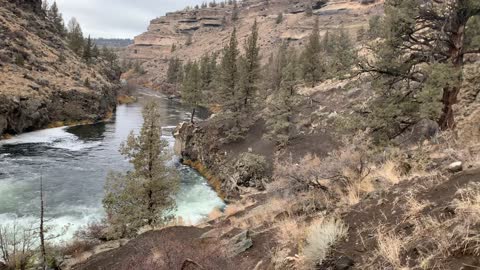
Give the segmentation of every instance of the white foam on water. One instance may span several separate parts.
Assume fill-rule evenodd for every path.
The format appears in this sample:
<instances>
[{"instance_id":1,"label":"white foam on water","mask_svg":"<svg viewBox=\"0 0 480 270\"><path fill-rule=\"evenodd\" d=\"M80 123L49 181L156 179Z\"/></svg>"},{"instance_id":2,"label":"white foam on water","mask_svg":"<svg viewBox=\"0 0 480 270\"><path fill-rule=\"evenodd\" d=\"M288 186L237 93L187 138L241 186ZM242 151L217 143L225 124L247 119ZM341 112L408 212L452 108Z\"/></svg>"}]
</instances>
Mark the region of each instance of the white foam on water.
<instances>
[{"instance_id":1,"label":"white foam on water","mask_svg":"<svg viewBox=\"0 0 480 270\"><path fill-rule=\"evenodd\" d=\"M67 127L61 127L55 128L47 129L25 133L15 136L12 138L0 141L0 145L9 145L32 144L42 144L46 145L50 147L68 150L73 151L78 151L99 146L102 142L90 142L86 143L79 140L77 136L66 131Z\"/></svg>"},{"instance_id":2,"label":"white foam on water","mask_svg":"<svg viewBox=\"0 0 480 270\"><path fill-rule=\"evenodd\" d=\"M34 144L38 143L49 144L54 142L60 140L67 138L74 138L76 137L72 134L65 132L66 127L60 127L58 128L54 128L24 133L2 141L0 141L0 145L7 145L30 144Z\"/></svg>"},{"instance_id":3,"label":"white foam on water","mask_svg":"<svg viewBox=\"0 0 480 270\"><path fill-rule=\"evenodd\" d=\"M52 241L56 243L67 242L74 238L75 233L80 229L95 221L100 221L104 215L102 208L93 208L80 207L71 209L77 215L65 215L52 218L47 216L45 225L49 230L47 237L52 238ZM15 224L24 228L33 228L37 229L39 225L39 218L34 216L22 216L20 217L11 213L0 214L0 226L11 226Z\"/></svg>"},{"instance_id":4,"label":"white foam on water","mask_svg":"<svg viewBox=\"0 0 480 270\"><path fill-rule=\"evenodd\" d=\"M180 217L189 224L195 225L204 220L208 217L212 210L216 208L223 208L225 204L217 195L211 187L204 183L199 183L195 185L189 185L188 190L182 191L177 195L177 211L176 215Z\"/></svg>"}]
</instances>

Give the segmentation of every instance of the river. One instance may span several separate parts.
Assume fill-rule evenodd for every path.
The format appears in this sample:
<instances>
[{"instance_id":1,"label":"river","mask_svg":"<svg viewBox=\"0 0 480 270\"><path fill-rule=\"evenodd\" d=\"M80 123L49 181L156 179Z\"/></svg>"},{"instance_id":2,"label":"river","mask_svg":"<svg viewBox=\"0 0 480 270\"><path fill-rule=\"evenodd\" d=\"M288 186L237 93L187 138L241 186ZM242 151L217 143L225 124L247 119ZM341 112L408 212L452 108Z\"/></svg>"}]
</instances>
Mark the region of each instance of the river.
<instances>
[{"instance_id":1,"label":"river","mask_svg":"<svg viewBox=\"0 0 480 270\"><path fill-rule=\"evenodd\" d=\"M126 171L132 167L119 152L119 147L131 131L138 132L142 124L142 108L145 101L153 99L158 102L161 114L160 122L163 128L163 138L168 141L170 150L173 149L174 140L172 132L176 125L182 121L189 119L189 110L174 100L170 100L151 91L141 90L141 96L138 103L118 106L115 116L111 121L89 125L55 128L25 133L0 142L0 226L14 222L25 225L29 225L38 222L39 208L39 181L43 178L46 201L46 216L54 230L62 234L61 240L69 240L78 228L94 221L101 220L104 216L102 205L105 178L109 171ZM205 179L192 169L179 163L177 157L173 156L168 165L173 166L179 171L181 178L181 188L176 197L178 210L177 214L187 223L198 223L215 208L224 206L222 201L207 183Z\"/></svg>"}]
</instances>

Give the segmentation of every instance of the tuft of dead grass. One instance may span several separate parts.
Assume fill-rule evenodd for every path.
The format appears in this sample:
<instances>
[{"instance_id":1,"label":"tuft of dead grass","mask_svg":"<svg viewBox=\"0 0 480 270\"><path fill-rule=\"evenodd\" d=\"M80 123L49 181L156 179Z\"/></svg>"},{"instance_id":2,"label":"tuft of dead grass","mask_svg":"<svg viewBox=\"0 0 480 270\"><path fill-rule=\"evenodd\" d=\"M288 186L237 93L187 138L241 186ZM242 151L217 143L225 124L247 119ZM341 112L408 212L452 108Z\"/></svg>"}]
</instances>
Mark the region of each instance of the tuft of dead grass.
<instances>
[{"instance_id":1,"label":"tuft of dead grass","mask_svg":"<svg viewBox=\"0 0 480 270\"><path fill-rule=\"evenodd\" d=\"M403 269L401 261L401 254L404 249L405 241L398 235L392 231L387 231L385 228L381 227L377 229L376 236L378 248L375 253L376 255L395 269Z\"/></svg>"},{"instance_id":2,"label":"tuft of dead grass","mask_svg":"<svg viewBox=\"0 0 480 270\"><path fill-rule=\"evenodd\" d=\"M347 235L348 227L340 220L331 218L331 219L322 219L315 220L308 228L307 231L306 244L302 252L303 258L303 268L308 269L312 269L314 265L320 264L326 257L332 245L340 239Z\"/></svg>"},{"instance_id":3,"label":"tuft of dead grass","mask_svg":"<svg viewBox=\"0 0 480 270\"><path fill-rule=\"evenodd\" d=\"M283 246L287 246L288 244L292 244L300 246L302 239L305 239L305 235L306 231L305 223L293 218L288 218L278 222L276 225L277 230L276 237L278 243Z\"/></svg>"}]
</instances>

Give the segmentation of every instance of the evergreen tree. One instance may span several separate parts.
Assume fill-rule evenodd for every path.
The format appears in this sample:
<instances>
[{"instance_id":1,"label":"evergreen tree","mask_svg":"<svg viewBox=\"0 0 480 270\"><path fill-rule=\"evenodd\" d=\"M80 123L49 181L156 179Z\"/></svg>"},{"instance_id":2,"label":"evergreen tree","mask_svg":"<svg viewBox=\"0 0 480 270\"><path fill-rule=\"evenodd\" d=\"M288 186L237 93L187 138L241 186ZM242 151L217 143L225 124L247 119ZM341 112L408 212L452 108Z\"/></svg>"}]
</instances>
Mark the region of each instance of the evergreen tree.
<instances>
[{"instance_id":1,"label":"evergreen tree","mask_svg":"<svg viewBox=\"0 0 480 270\"><path fill-rule=\"evenodd\" d=\"M295 107L297 107L300 102L295 90L295 86L297 82L296 61L297 56L295 50L291 49L285 57L284 60L286 64L282 70L281 82L278 90L272 96L272 100L267 104L268 112L266 121L267 133L266 137L276 142L281 147L286 145L294 133L294 122L293 118L295 111ZM280 50L285 53L286 49L285 48Z\"/></svg>"},{"instance_id":2,"label":"evergreen tree","mask_svg":"<svg viewBox=\"0 0 480 270\"><path fill-rule=\"evenodd\" d=\"M271 84L270 83L270 88L275 91L275 92L279 90L280 87L283 80L283 76L284 74L283 69L290 63L287 63L287 44L283 43L279 48L276 55L272 60L271 64L269 64L269 66L271 70L270 75L267 79Z\"/></svg>"},{"instance_id":3,"label":"evergreen tree","mask_svg":"<svg viewBox=\"0 0 480 270\"><path fill-rule=\"evenodd\" d=\"M85 44L83 50L83 57L84 61L88 64L90 64L92 60L92 41L90 36L88 36L87 41L86 39Z\"/></svg>"},{"instance_id":4,"label":"evergreen tree","mask_svg":"<svg viewBox=\"0 0 480 270\"><path fill-rule=\"evenodd\" d=\"M200 86L203 98L208 102L213 100L212 96L212 89L215 89L214 82L214 77L217 72L217 55L218 54L214 53L210 55L206 54L201 58L200 63L200 68L201 86Z\"/></svg>"},{"instance_id":5,"label":"evergreen tree","mask_svg":"<svg viewBox=\"0 0 480 270\"><path fill-rule=\"evenodd\" d=\"M162 131L159 121L160 117L158 106L152 101L146 105L143 111L144 122L139 135L131 133L126 141L121 147L121 152L130 162L133 166L133 170L126 173L114 173L109 176L106 183L103 204L107 214L107 219L113 230L112 237L121 237L134 235L139 229L147 225L152 227L161 226L172 220L176 206L174 196L178 189L179 183L177 175L166 163L168 159L166 152L167 142L161 139Z\"/></svg>"},{"instance_id":6,"label":"evergreen tree","mask_svg":"<svg viewBox=\"0 0 480 270\"><path fill-rule=\"evenodd\" d=\"M67 37L68 41L68 44L71 50L75 52L77 55L81 55L83 47L84 47L84 42L83 33L80 25L75 18L72 18L69 23L68 26L68 33Z\"/></svg>"},{"instance_id":7,"label":"evergreen tree","mask_svg":"<svg viewBox=\"0 0 480 270\"><path fill-rule=\"evenodd\" d=\"M335 76L341 75L349 72L354 64L357 60L354 45L347 32L341 27L337 34L333 35L333 39L332 44L333 51L330 56L334 58L331 60L330 71L334 72Z\"/></svg>"},{"instance_id":8,"label":"evergreen tree","mask_svg":"<svg viewBox=\"0 0 480 270\"><path fill-rule=\"evenodd\" d=\"M316 18L313 30L309 37L308 43L306 44L303 55L303 77L306 83L313 87L316 83L320 81L322 74L322 69L320 59L320 55L321 47L320 43L319 24L318 18Z\"/></svg>"},{"instance_id":9,"label":"evergreen tree","mask_svg":"<svg viewBox=\"0 0 480 270\"><path fill-rule=\"evenodd\" d=\"M42 0L42 10L47 16L48 18L49 5L47 0Z\"/></svg>"},{"instance_id":10,"label":"evergreen tree","mask_svg":"<svg viewBox=\"0 0 480 270\"><path fill-rule=\"evenodd\" d=\"M92 57L96 59L100 56L100 51L97 45L98 44L94 44L92 50Z\"/></svg>"},{"instance_id":11,"label":"evergreen tree","mask_svg":"<svg viewBox=\"0 0 480 270\"><path fill-rule=\"evenodd\" d=\"M238 111L240 103L238 98L239 96L237 92L238 88L238 81L239 77L237 63L239 55L238 44L236 33L236 29L234 28L229 42L223 50L223 53L220 65L221 72L219 81L220 85L220 91L219 98L222 105L225 111L236 112Z\"/></svg>"},{"instance_id":12,"label":"evergreen tree","mask_svg":"<svg viewBox=\"0 0 480 270\"><path fill-rule=\"evenodd\" d=\"M472 0L430 0L421 2L414 0L387 0L385 4L385 16L381 23L383 27L382 31L383 39L377 46L374 51L376 62L366 60L361 65L363 70L375 74L375 83L380 95L376 105L382 116L388 115L393 118L376 121L379 129L386 131L388 138L394 137L413 124L426 117L437 120L442 129L454 128L455 124L453 107L456 103L463 77L462 72L465 54L479 52L480 48L466 48L468 38L465 30L471 18L480 15L480 2ZM425 115L424 112L438 112L437 116Z\"/></svg>"},{"instance_id":13,"label":"evergreen tree","mask_svg":"<svg viewBox=\"0 0 480 270\"><path fill-rule=\"evenodd\" d=\"M381 17L377 15L370 17L369 22L369 27L367 32L368 38L372 39L376 39L382 36L382 30L381 21Z\"/></svg>"},{"instance_id":14,"label":"evergreen tree","mask_svg":"<svg viewBox=\"0 0 480 270\"><path fill-rule=\"evenodd\" d=\"M258 46L258 28L257 21L255 20L251 30L251 35L247 39L244 46L245 54L245 65L244 72L242 72L242 76L245 76L245 84L242 90L243 99L243 103L244 109L253 102L251 102L256 92L258 87L258 83L260 72L260 57L259 53L260 49Z\"/></svg>"},{"instance_id":15,"label":"evergreen tree","mask_svg":"<svg viewBox=\"0 0 480 270\"><path fill-rule=\"evenodd\" d=\"M65 28L63 20L62 15L59 11L56 1L54 1L54 2L48 11L47 15L51 22L53 22L54 25L57 32L58 33L62 35L64 34Z\"/></svg>"},{"instance_id":16,"label":"evergreen tree","mask_svg":"<svg viewBox=\"0 0 480 270\"><path fill-rule=\"evenodd\" d=\"M185 78L182 85L182 100L187 104L192 107L191 121L192 125L194 123L194 119L196 107L200 104L201 100L201 79L200 70L197 62L192 62L194 63L189 62L186 66L185 71Z\"/></svg>"},{"instance_id":17,"label":"evergreen tree","mask_svg":"<svg viewBox=\"0 0 480 270\"><path fill-rule=\"evenodd\" d=\"M182 80L183 69L181 61L178 58L174 57L176 58L172 58L169 60L169 64L167 72L167 82L171 84L179 84Z\"/></svg>"},{"instance_id":18,"label":"evergreen tree","mask_svg":"<svg viewBox=\"0 0 480 270\"><path fill-rule=\"evenodd\" d=\"M233 22L236 22L239 18L239 12L238 5L236 0L233 0L233 7L232 14L232 18L231 18Z\"/></svg>"}]
</instances>

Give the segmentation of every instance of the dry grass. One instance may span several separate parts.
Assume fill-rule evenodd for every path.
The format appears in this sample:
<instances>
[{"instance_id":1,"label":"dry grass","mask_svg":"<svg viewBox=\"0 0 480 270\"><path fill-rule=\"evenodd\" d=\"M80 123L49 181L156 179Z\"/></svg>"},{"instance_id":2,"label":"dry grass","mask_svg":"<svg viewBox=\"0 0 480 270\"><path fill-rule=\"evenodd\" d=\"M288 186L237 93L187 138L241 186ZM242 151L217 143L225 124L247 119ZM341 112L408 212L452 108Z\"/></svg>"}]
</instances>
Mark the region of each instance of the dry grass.
<instances>
[{"instance_id":1,"label":"dry grass","mask_svg":"<svg viewBox=\"0 0 480 270\"><path fill-rule=\"evenodd\" d=\"M401 263L401 253L404 248L405 242L401 237L392 231L387 231L381 227L377 229L376 236L378 248L376 251L377 256L380 258L391 266L395 269L402 269L404 268Z\"/></svg>"},{"instance_id":2,"label":"dry grass","mask_svg":"<svg viewBox=\"0 0 480 270\"><path fill-rule=\"evenodd\" d=\"M304 248L302 253L303 257L303 267L307 269L312 269L313 266L321 263L326 257L332 245L340 239L347 235L347 227L341 220L333 219L323 219L323 218L313 222L307 230L306 245Z\"/></svg>"},{"instance_id":3,"label":"dry grass","mask_svg":"<svg viewBox=\"0 0 480 270\"><path fill-rule=\"evenodd\" d=\"M275 217L282 213L286 213L287 215L291 215L290 208L291 199L281 198L274 198L276 197L270 199L263 204L259 205L252 209L245 215L241 217L235 217L229 218L235 226L242 228L247 228L254 229L263 226L271 227L275 221ZM243 209L252 205L242 206ZM235 207L235 211L239 208Z\"/></svg>"},{"instance_id":4,"label":"dry grass","mask_svg":"<svg viewBox=\"0 0 480 270\"><path fill-rule=\"evenodd\" d=\"M305 239L305 231L306 233L305 223L304 223L292 218L288 218L280 221L276 224L277 231L276 236L277 241L280 245L285 246L289 244L294 244L300 246L302 239Z\"/></svg>"},{"instance_id":5,"label":"dry grass","mask_svg":"<svg viewBox=\"0 0 480 270\"><path fill-rule=\"evenodd\" d=\"M224 214L227 218L233 216L238 213L243 211L247 208L253 205L255 205L255 201L251 200L247 200L242 202L238 202L231 204L227 205L224 211Z\"/></svg>"},{"instance_id":6,"label":"dry grass","mask_svg":"<svg viewBox=\"0 0 480 270\"><path fill-rule=\"evenodd\" d=\"M394 185L399 183L402 179L398 170L395 163L391 160L387 160L379 169L375 170L374 175L375 175L382 178L386 180L390 183Z\"/></svg>"},{"instance_id":7,"label":"dry grass","mask_svg":"<svg viewBox=\"0 0 480 270\"><path fill-rule=\"evenodd\" d=\"M426 201L420 201L416 199L414 195L410 193L406 197L405 205L404 206L405 214L406 218L414 218L418 217L423 210L430 205L430 203Z\"/></svg>"}]
</instances>

